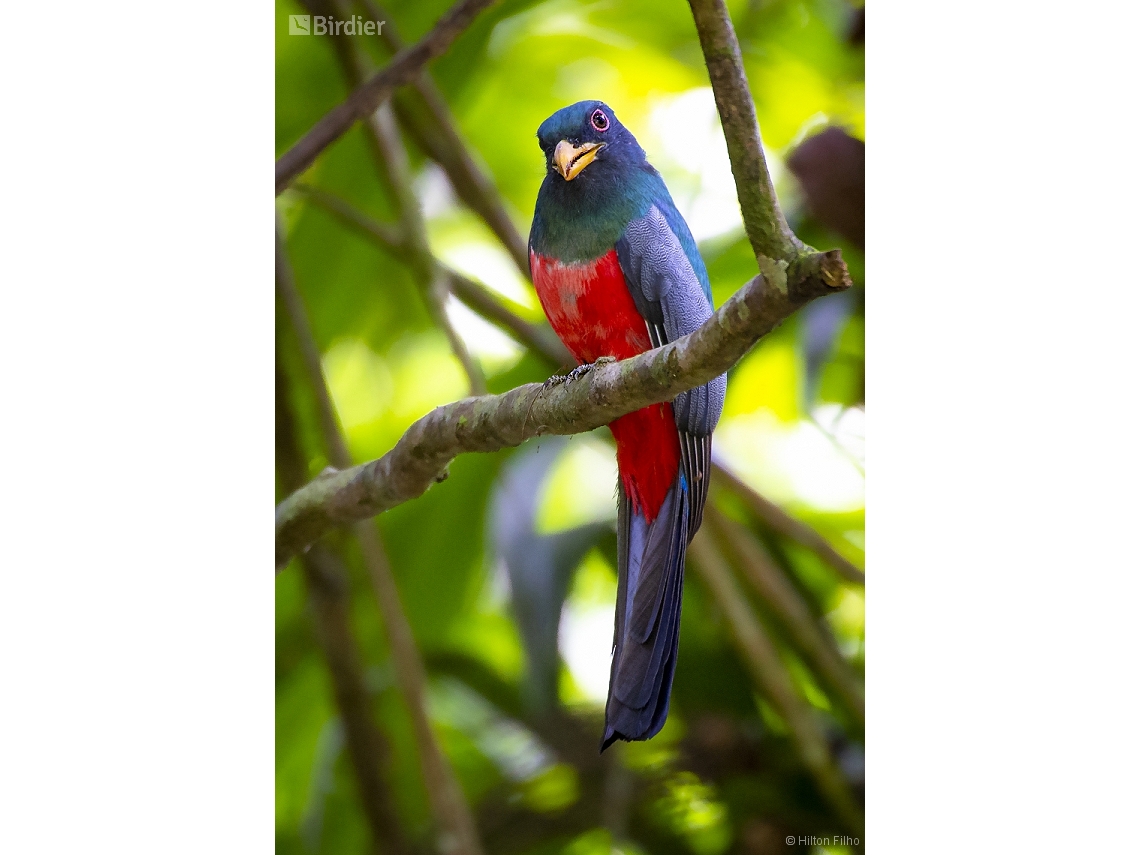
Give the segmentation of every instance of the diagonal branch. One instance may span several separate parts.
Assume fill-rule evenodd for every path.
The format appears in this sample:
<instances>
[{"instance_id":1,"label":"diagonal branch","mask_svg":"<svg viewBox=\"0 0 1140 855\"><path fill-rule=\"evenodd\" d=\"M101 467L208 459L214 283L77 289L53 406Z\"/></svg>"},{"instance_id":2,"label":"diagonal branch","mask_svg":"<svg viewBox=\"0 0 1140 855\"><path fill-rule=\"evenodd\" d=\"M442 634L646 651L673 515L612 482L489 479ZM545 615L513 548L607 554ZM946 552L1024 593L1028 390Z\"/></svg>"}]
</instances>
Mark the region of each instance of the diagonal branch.
<instances>
[{"instance_id":1,"label":"diagonal branch","mask_svg":"<svg viewBox=\"0 0 1140 855\"><path fill-rule=\"evenodd\" d=\"M301 194L310 202L344 224L357 231L402 261L407 259L408 250L403 230L397 225L377 220L369 216L338 196L314 186L299 181L291 187L291 191Z\"/></svg>"},{"instance_id":2,"label":"diagonal branch","mask_svg":"<svg viewBox=\"0 0 1140 855\"><path fill-rule=\"evenodd\" d=\"M447 279L438 273L431 253L419 200L414 193L408 157L394 119L391 102L379 106L368 118L366 125L372 153L380 178L393 199L401 232L402 259L409 268L424 301L429 317L443 333L468 379L470 395L486 393L486 383L482 371L448 316L446 306L448 296ZM332 35L331 40L348 84L352 89L361 86L371 72L371 60L355 38L345 35ZM349 19L352 11L345 0L305 0L306 6L315 13L334 10L341 19Z\"/></svg>"},{"instance_id":3,"label":"diagonal branch","mask_svg":"<svg viewBox=\"0 0 1140 855\"><path fill-rule=\"evenodd\" d=\"M524 277L529 279L530 273L526 241L509 215L504 201L487 171L478 163L465 143L445 98L425 70L417 75L409 88L395 94L393 105L401 124L419 148L442 168L460 199L483 220L503 245ZM373 18L387 20L380 37L392 53L398 53L405 46L391 17L376 0L361 0Z\"/></svg>"},{"instance_id":4,"label":"diagonal branch","mask_svg":"<svg viewBox=\"0 0 1140 855\"><path fill-rule=\"evenodd\" d=\"M395 667L396 682L409 713L422 769L429 806L439 826L439 849L454 855L482 855L482 848L474 819L456 775L431 726L427 708L427 673L408 618L403 609L388 558L375 523L363 520L354 527L383 618Z\"/></svg>"},{"instance_id":5,"label":"diagonal branch","mask_svg":"<svg viewBox=\"0 0 1140 855\"><path fill-rule=\"evenodd\" d=\"M793 679L781 659L777 648L765 628L749 607L725 560L706 531L699 531L690 545L690 553L704 582L726 619L732 636L755 683L788 725L793 742L821 794L850 831L860 838L864 837L864 817L854 801L841 772L830 755L825 734L814 717L812 709L797 690Z\"/></svg>"},{"instance_id":6,"label":"diagonal branch","mask_svg":"<svg viewBox=\"0 0 1140 855\"><path fill-rule=\"evenodd\" d=\"M837 552L824 536L805 523L793 517L776 504L756 492L725 466L715 463L716 481L738 497L765 526L813 552L846 580L865 587L865 573Z\"/></svg>"},{"instance_id":7,"label":"diagonal branch","mask_svg":"<svg viewBox=\"0 0 1140 855\"><path fill-rule=\"evenodd\" d=\"M275 269L276 289L297 338L309 385L315 397L322 438L326 447L329 461L336 467L341 468L351 465L351 458L344 438L324 375L319 351L286 254L280 221L275 234Z\"/></svg>"},{"instance_id":8,"label":"diagonal branch","mask_svg":"<svg viewBox=\"0 0 1140 855\"><path fill-rule=\"evenodd\" d=\"M792 640L814 672L822 678L826 687L840 702L861 729L865 726L865 704L862 687L839 650L834 638L823 622L818 620L794 585L773 562L756 539L740 524L724 516L713 506L709 515L713 531L744 576L788 631Z\"/></svg>"},{"instance_id":9,"label":"diagonal branch","mask_svg":"<svg viewBox=\"0 0 1140 855\"><path fill-rule=\"evenodd\" d=\"M460 0L419 43L400 52L389 65L375 74L353 92L347 99L325 115L275 163L276 191L278 195L301 173L311 165L322 151L338 139L358 121L370 115L398 87L411 82L428 62L444 53L480 12L496 0Z\"/></svg>"},{"instance_id":10,"label":"diagonal branch","mask_svg":"<svg viewBox=\"0 0 1140 855\"><path fill-rule=\"evenodd\" d=\"M572 366L577 363L566 347L557 337L549 325L529 322L505 304L506 300L476 281L446 266L442 266L452 293L463 303L486 320L498 327L521 344L539 354L555 366Z\"/></svg>"},{"instance_id":11,"label":"diagonal branch","mask_svg":"<svg viewBox=\"0 0 1140 855\"><path fill-rule=\"evenodd\" d=\"M359 790L362 807L379 852L408 853L411 849L399 820L395 796L385 777L391 754L388 741L375 722L372 712L372 698L368 689L363 665L350 622L351 606L347 573L342 561L324 544L317 544L305 557L301 564L314 625L314 634L327 664L334 696L344 729L346 745Z\"/></svg>"},{"instance_id":12,"label":"diagonal branch","mask_svg":"<svg viewBox=\"0 0 1140 855\"><path fill-rule=\"evenodd\" d=\"M480 367L451 321L446 310L449 280L439 269L431 252L418 200L413 191L406 150L403 145L390 105L381 106L373 117L371 125L387 170L388 182L398 201L399 216L404 225L410 258L409 266L423 296L429 315L448 340L450 347L468 379L471 395L486 393L486 382Z\"/></svg>"},{"instance_id":13,"label":"diagonal branch","mask_svg":"<svg viewBox=\"0 0 1140 855\"><path fill-rule=\"evenodd\" d=\"M698 330L667 345L616 364L598 366L583 380L545 390L541 384L527 384L500 395L469 398L437 408L413 424L389 453L369 463L320 477L278 505L276 557L279 566L330 528L370 517L422 494L433 483L446 477L446 467L459 453L509 448L540 434L571 434L591 430L637 409L670 399L727 371L761 338L808 301L851 286L839 250L816 254L802 266L800 279L789 281L779 266L753 279L721 306Z\"/></svg>"},{"instance_id":14,"label":"diagonal branch","mask_svg":"<svg viewBox=\"0 0 1140 855\"><path fill-rule=\"evenodd\" d=\"M446 279L448 290L475 312L523 345L542 355L555 366L574 365L574 359L548 325L529 322L520 315L521 308L512 308L512 303L480 283L449 267L433 256L433 264ZM408 251L401 233L393 226L375 220L338 196L299 182L290 189L299 192L315 205L399 259L406 260Z\"/></svg>"}]
</instances>

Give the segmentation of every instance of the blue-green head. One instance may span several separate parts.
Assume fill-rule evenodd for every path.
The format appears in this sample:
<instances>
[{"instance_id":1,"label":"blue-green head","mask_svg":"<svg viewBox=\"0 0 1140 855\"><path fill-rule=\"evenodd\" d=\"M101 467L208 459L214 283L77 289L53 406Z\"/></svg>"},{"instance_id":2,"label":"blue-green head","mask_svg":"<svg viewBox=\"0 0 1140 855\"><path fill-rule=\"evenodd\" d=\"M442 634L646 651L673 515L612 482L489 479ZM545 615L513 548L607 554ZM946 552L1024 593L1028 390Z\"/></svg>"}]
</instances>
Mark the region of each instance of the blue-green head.
<instances>
[{"instance_id":1,"label":"blue-green head","mask_svg":"<svg viewBox=\"0 0 1140 855\"><path fill-rule=\"evenodd\" d=\"M601 101L591 100L575 103L554 113L538 129L539 144L546 158L548 170L547 181L573 185L576 192L590 195L602 185L619 182L645 163L645 153L634 137L622 124L608 105Z\"/></svg>"},{"instance_id":2,"label":"blue-green head","mask_svg":"<svg viewBox=\"0 0 1140 855\"><path fill-rule=\"evenodd\" d=\"M608 105L597 99L573 104L557 111L540 125L537 136L546 161L547 170L538 197L531 244L539 251L565 259L593 257L610 249L632 219L643 215L657 198L668 195L658 174L647 162L645 152L631 133L622 124Z\"/></svg>"}]
</instances>

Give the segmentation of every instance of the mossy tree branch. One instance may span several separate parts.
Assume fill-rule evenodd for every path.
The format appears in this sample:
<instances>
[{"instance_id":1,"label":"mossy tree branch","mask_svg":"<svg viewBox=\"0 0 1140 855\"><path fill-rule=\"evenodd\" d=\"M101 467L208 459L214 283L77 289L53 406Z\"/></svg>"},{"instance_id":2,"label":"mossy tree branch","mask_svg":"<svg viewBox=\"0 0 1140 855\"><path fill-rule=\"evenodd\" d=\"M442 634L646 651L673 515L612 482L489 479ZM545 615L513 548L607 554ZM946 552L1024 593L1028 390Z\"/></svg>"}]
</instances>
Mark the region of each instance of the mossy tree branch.
<instances>
[{"instance_id":1,"label":"mossy tree branch","mask_svg":"<svg viewBox=\"0 0 1140 855\"><path fill-rule=\"evenodd\" d=\"M723 126L747 235L761 271L691 336L622 363L598 367L582 381L550 388L531 383L497 396L472 397L438 408L414 423L389 453L370 463L328 472L289 496L277 509L277 559L279 567L333 527L356 523L417 496L446 476L447 465L460 453L498 450L545 433L569 434L587 431L649 404L667 400L728 370L763 336L808 301L850 287L847 271L838 252L816 253L797 239L783 217L768 173L739 47L723 0L690 0ZM730 620L737 641L757 683L789 723L795 743L822 794L850 828L862 836L862 820L826 747L826 742L768 636L748 610L710 537L719 532L765 602L776 605L781 620L794 625L796 643L814 664L836 666L834 644L810 629L806 606L776 576L741 532L714 526L693 544L695 562ZM395 107L410 137L444 168L463 201L485 219L525 273L520 240L491 181L472 162L441 97L418 69L409 78L416 92ZM311 201L367 235L429 281L442 281L464 302L534 350L557 362L560 348L545 326L529 324L481 286L443 266L420 239L423 223L377 224L328 194L306 188ZM862 573L838 556L819 535L758 496L720 467L717 476L772 528L816 551L850 581L862 584ZM863 702L858 687L834 666L826 676L861 723ZM409 183L395 182L403 190L401 220L407 219ZM380 602L399 603L394 589L380 592ZM378 144L384 163L404 163ZM455 9L488 5L466 1ZM382 72L357 90L367 89Z\"/></svg>"},{"instance_id":2,"label":"mossy tree branch","mask_svg":"<svg viewBox=\"0 0 1140 855\"><path fill-rule=\"evenodd\" d=\"M753 106L734 30L721 0L690 0L716 97L750 242L762 270L776 276L784 275L806 293L838 291L848 283L846 271L837 253L821 254L810 251L792 234L782 214L768 175ZM545 325L528 323L488 289L432 259L434 266L447 280L449 289L466 304L515 339L556 364L567 364L566 350ZM729 489L741 496L766 524L815 552L849 581L862 585L863 573L840 556L820 535L749 489L723 467L717 466L718 480L725 480ZM426 254L413 252L402 229L372 220L342 201L314 188L298 186L313 202L343 222L356 229L406 263L423 260ZM445 169L454 183L475 186L456 166L465 150L448 112L430 111L438 132L441 124L452 131L433 137L443 151L428 151ZM489 224L510 251L517 242L501 234L508 219L489 217L485 205L473 207ZM495 197L487 203L501 214L503 205L492 182L485 180L476 182L483 193ZM414 78L417 95L433 88L425 74L417 73ZM390 38L389 47L399 50L400 44Z\"/></svg>"},{"instance_id":3,"label":"mossy tree branch","mask_svg":"<svg viewBox=\"0 0 1140 855\"><path fill-rule=\"evenodd\" d=\"M544 358L552 368L572 364L572 357L547 324L532 323L521 316L521 309L481 284L433 259L434 263L448 278L450 290L468 307L504 332L515 341ZM845 580L861 586L865 584L864 573L844 557L815 529L790 515L776 504L757 493L728 469L714 461L715 483L738 496L764 525L781 536L790 539L816 554ZM396 259L406 262L407 250L401 231L395 226L375 220L338 196L298 182L291 189L340 222L363 236Z\"/></svg>"},{"instance_id":4,"label":"mossy tree branch","mask_svg":"<svg viewBox=\"0 0 1140 855\"><path fill-rule=\"evenodd\" d=\"M799 277L789 280L781 266L773 265L738 291L694 333L629 360L599 366L577 382L546 388L540 384L527 384L500 395L469 398L436 408L413 424L389 453L371 462L321 476L279 504L276 516L276 558L279 567L331 528L368 518L421 495L432 483L446 478L446 466L461 452L489 452L513 446L540 434L573 434L592 430L636 409L672 399L681 392L705 383L731 368L761 338L808 301L851 286L838 251L816 254L799 268Z\"/></svg>"}]
</instances>

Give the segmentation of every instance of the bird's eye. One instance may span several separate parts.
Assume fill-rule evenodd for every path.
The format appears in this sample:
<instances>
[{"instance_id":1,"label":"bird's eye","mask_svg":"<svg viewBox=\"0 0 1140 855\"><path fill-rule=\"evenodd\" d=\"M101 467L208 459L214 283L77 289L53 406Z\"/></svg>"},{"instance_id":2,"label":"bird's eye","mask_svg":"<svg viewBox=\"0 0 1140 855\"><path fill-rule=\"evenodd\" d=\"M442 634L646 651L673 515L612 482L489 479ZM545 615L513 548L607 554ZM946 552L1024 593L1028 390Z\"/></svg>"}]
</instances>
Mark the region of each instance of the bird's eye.
<instances>
[{"instance_id":1,"label":"bird's eye","mask_svg":"<svg viewBox=\"0 0 1140 855\"><path fill-rule=\"evenodd\" d=\"M606 131L609 127L609 120L605 113L600 109L594 111L591 117L591 124L599 131Z\"/></svg>"}]
</instances>

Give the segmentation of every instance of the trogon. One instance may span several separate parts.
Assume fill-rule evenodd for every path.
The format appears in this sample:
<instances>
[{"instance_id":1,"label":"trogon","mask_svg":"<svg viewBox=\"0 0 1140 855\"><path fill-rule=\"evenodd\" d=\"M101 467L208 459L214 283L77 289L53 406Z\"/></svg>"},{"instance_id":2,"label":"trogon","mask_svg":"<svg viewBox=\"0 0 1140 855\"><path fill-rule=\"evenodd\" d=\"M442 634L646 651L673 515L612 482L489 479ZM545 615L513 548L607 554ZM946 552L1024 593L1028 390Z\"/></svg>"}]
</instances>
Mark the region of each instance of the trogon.
<instances>
[{"instance_id":1,"label":"trogon","mask_svg":"<svg viewBox=\"0 0 1140 855\"><path fill-rule=\"evenodd\" d=\"M713 312L708 274L690 231L657 170L648 163L644 150L603 101L583 101L559 110L541 124L537 136L548 167L538 195L529 242L531 277L548 320L580 365L568 376L577 377L598 359L626 359L695 331ZM616 740L645 740L659 732L666 719L677 656L686 548L700 525L708 491L711 463L711 437L722 410L727 383L723 374L707 384L678 395L672 402L654 405L618 418L609 425L616 442L619 477L618 582L613 651L602 751Z\"/></svg>"}]
</instances>

